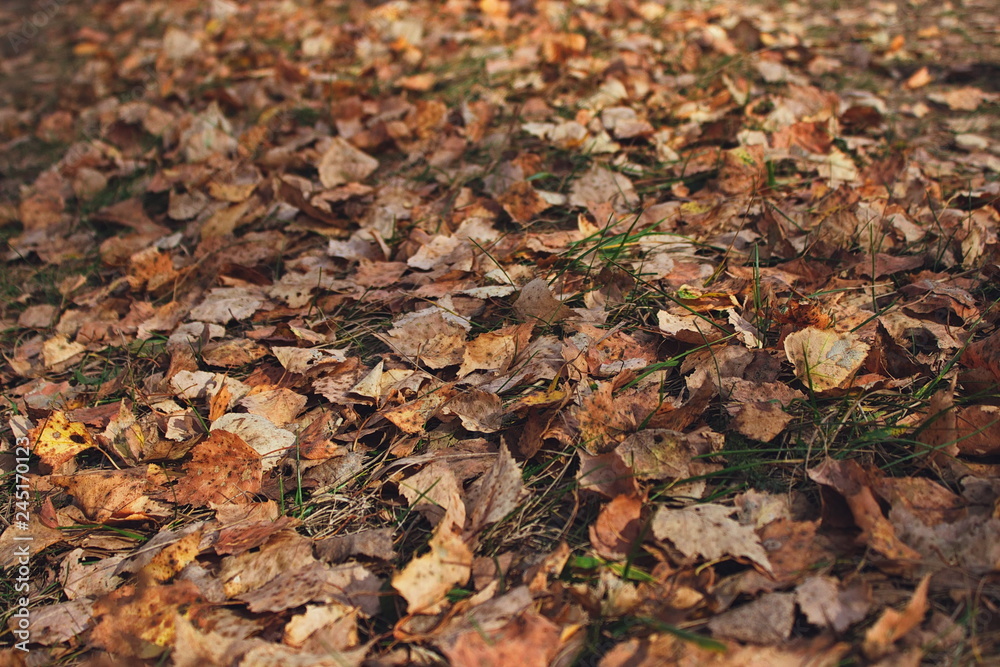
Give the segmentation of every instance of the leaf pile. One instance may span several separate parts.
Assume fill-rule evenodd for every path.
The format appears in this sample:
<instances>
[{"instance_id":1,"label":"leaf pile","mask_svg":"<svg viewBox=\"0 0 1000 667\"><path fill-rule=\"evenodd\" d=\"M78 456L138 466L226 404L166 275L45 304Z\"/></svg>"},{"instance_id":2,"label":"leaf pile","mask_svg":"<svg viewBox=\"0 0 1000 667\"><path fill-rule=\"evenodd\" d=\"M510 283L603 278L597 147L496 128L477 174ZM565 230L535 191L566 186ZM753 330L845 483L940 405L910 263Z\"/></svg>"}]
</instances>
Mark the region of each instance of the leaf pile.
<instances>
[{"instance_id":1,"label":"leaf pile","mask_svg":"<svg viewBox=\"0 0 1000 667\"><path fill-rule=\"evenodd\" d=\"M211 1L55 5L41 28L4 9L9 85L0 98L3 365L3 470L14 470L14 442L31 447L30 502L5 487L10 516L0 540L0 563L15 567L21 544L31 547L31 664L322 665L496 664L571 665L915 664L997 656L1000 346L997 322L1000 198L995 11L968 2L959 20L937 5L913 16L893 3L792 3L777 9L737 3L396 0L381 4ZM5 661L26 665L22 651L5 650Z\"/></svg>"}]
</instances>

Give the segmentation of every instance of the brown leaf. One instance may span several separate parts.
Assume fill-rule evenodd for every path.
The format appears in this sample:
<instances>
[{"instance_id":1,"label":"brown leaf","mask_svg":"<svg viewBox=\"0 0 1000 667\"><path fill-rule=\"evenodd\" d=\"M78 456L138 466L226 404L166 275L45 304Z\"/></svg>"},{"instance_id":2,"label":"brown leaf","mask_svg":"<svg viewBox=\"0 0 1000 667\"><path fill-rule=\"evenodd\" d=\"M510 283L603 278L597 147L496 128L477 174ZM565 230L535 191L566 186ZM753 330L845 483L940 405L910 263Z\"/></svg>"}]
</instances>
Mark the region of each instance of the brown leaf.
<instances>
[{"instance_id":1,"label":"brown leaf","mask_svg":"<svg viewBox=\"0 0 1000 667\"><path fill-rule=\"evenodd\" d=\"M65 488L88 518L98 523L106 523L110 520L121 521L150 520L154 517L168 516L170 512L168 508L150 499L150 495L155 495L163 490L161 485L168 480L159 466L150 465L146 467L112 471L104 470L82 471L66 476L54 475L49 478L52 483Z\"/></svg>"},{"instance_id":2,"label":"brown leaf","mask_svg":"<svg viewBox=\"0 0 1000 667\"><path fill-rule=\"evenodd\" d=\"M198 321L225 324L233 320L245 320L250 318L265 302L260 290L254 287L214 288L202 302L191 310L190 317Z\"/></svg>"},{"instance_id":3,"label":"brown leaf","mask_svg":"<svg viewBox=\"0 0 1000 667\"><path fill-rule=\"evenodd\" d=\"M89 629L93 622L92 600L84 599L68 602L62 602L35 609L31 619L31 642L46 646L66 643Z\"/></svg>"},{"instance_id":4,"label":"brown leaf","mask_svg":"<svg viewBox=\"0 0 1000 667\"><path fill-rule=\"evenodd\" d=\"M543 324L551 324L575 315L574 312L554 297L547 283L542 279L538 278L530 282L523 287L513 307L518 316L527 323L539 322Z\"/></svg>"},{"instance_id":5,"label":"brown leaf","mask_svg":"<svg viewBox=\"0 0 1000 667\"><path fill-rule=\"evenodd\" d=\"M422 432L427 421L437 414L439 408L456 395L456 388L447 385L430 391L419 398L382 413L385 418L406 433L418 433Z\"/></svg>"},{"instance_id":6,"label":"brown leaf","mask_svg":"<svg viewBox=\"0 0 1000 667\"><path fill-rule=\"evenodd\" d=\"M926 575L921 581L910 600L901 612L890 608L885 610L878 620L866 631L862 648L866 657L873 660L881 658L892 652L894 643L910 632L922 622L929 607L927 596L930 579L930 575Z\"/></svg>"},{"instance_id":7,"label":"brown leaf","mask_svg":"<svg viewBox=\"0 0 1000 667\"><path fill-rule=\"evenodd\" d=\"M260 455L261 472L267 472L276 466L295 444L296 438L292 432L277 427L265 417L256 414L229 412L213 421L210 432L224 431L239 437L243 442Z\"/></svg>"},{"instance_id":8,"label":"brown leaf","mask_svg":"<svg viewBox=\"0 0 1000 667\"><path fill-rule=\"evenodd\" d=\"M641 530L640 517L644 503L639 497L620 495L615 498L603 508L595 523L589 527L589 531L591 544L600 557L610 560L619 560L625 558L635 546Z\"/></svg>"},{"instance_id":9,"label":"brown leaf","mask_svg":"<svg viewBox=\"0 0 1000 667\"><path fill-rule=\"evenodd\" d=\"M447 464L441 461L434 461L419 472L401 481L398 487L400 492L407 500L411 508L421 513L435 526L443 522L452 524L461 530L466 524L466 506L463 500L463 492L461 487Z\"/></svg>"},{"instance_id":10,"label":"brown leaf","mask_svg":"<svg viewBox=\"0 0 1000 667\"><path fill-rule=\"evenodd\" d=\"M447 653L450 663L459 667L507 667L514 664L530 667L547 667L560 646L560 627L531 610L518 615L498 631L485 634L479 628L473 628L460 635L454 645Z\"/></svg>"},{"instance_id":11,"label":"brown leaf","mask_svg":"<svg viewBox=\"0 0 1000 667\"><path fill-rule=\"evenodd\" d=\"M793 417L784 411L779 403L751 402L739 405L735 411L734 418L731 424L735 430L746 437L766 443L772 440L783 431L788 424L792 421Z\"/></svg>"},{"instance_id":12,"label":"brown leaf","mask_svg":"<svg viewBox=\"0 0 1000 667\"><path fill-rule=\"evenodd\" d=\"M772 576L776 581L785 582L797 581L811 572L816 565L836 556L824 547L817 535L818 521L794 521L789 518L781 517L768 523L757 531L761 541L768 551L768 560L772 567Z\"/></svg>"},{"instance_id":13,"label":"brown leaf","mask_svg":"<svg viewBox=\"0 0 1000 667\"><path fill-rule=\"evenodd\" d=\"M282 573L261 587L239 595L238 599L246 602L250 611L256 613L281 611L302 606L309 602L336 602L346 606L359 608L365 616L377 615L379 608L379 590L382 584L380 580L357 562L332 567L315 560L300 568Z\"/></svg>"},{"instance_id":14,"label":"brown leaf","mask_svg":"<svg viewBox=\"0 0 1000 667\"><path fill-rule=\"evenodd\" d=\"M314 561L311 541L293 530L286 529L273 534L257 551L251 550L223 558L217 578L222 582L225 595L231 598L261 588L283 573L296 571Z\"/></svg>"},{"instance_id":15,"label":"brown leaf","mask_svg":"<svg viewBox=\"0 0 1000 667\"><path fill-rule=\"evenodd\" d=\"M0 567L6 569L21 565L20 561L25 555L32 556L52 545L64 541L64 531L45 525L38 512L30 512L27 529L12 522L0 535Z\"/></svg>"},{"instance_id":16,"label":"brown leaf","mask_svg":"<svg viewBox=\"0 0 1000 667\"><path fill-rule=\"evenodd\" d=\"M243 366L251 363L267 355L267 350L263 345L246 338L237 338L206 344L201 350L201 357L208 364L214 366L228 368Z\"/></svg>"},{"instance_id":17,"label":"brown leaf","mask_svg":"<svg viewBox=\"0 0 1000 667\"><path fill-rule=\"evenodd\" d=\"M243 522L227 525L221 530L213 545L214 551L220 555L234 555L256 548L264 544L274 535L284 530L298 525L299 521L289 516L282 516L273 521Z\"/></svg>"},{"instance_id":18,"label":"brown leaf","mask_svg":"<svg viewBox=\"0 0 1000 667\"><path fill-rule=\"evenodd\" d=\"M614 172L599 165L595 164L590 170L579 177L571 184L569 201L570 205L596 210L600 205L610 203L615 212L626 213L640 201L631 180L623 174ZM602 218L598 221L602 224L607 221Z\"/></svg>"},{"instance_id":19,"label":"brown leaf","mask_svg":"<svg viewBox=\"0 0 1000 667\"><path fill-rule=\"evenodd\" d=\"M498 202L517 224L525 226L536 218L539 214L551 205L526 181L519 181L514 183L501 195L496 198Z\"/></svg>"},{"instance_id":20,"label":"brown leaf","mask_svg":"<svg viewBox=\"0 0 1000 667\"><path fill-rule=\"evenodd\" d=\"M600 667L656 667L664 665L675 665L679 667L747 667L748 665L774 667L836 667L851 648L847 643L834 643L831 637L823 636L810 640L795 640L783 643L779 646L742 645L734 642L726 642L721 650L711 646L706 647L669 633L658 633L646 639L631 639L619 644L609 651L599 663Z\"/></svg>"},{"instance_id":21,"label":"brown leaf","mask_svg":"<svg viewBox=\"0 0 1000 667\"><path fill-rule=\"evenodd\" d=\"M855 523L862 531L858 541L869 546L890 560L900 561L905 563L919 561L922 555L898 539L892 524L887 520L867 483L865 472L855 461L840 461L828 458L818 466L808 471L809 478L818 483L831 487L844 497L851 511Z\"/></svg>"},{"instance_id":22,"label":"brown leaf","mask_svg":"<svg viewBox=\"0 0 1000 667\"><path fill-rule=\"evenodd\" d=\"M1000 383L1000 331L985 338L969 344L962 355L961 360L964 365L971 368L986 368Z\"/></svg>"},{"instance_id":23,"label":"brown leaf","mask_svg":"<svg viewBox=\"0 0 1000 667\"><path fill-rule=\"evenodd\" d=\"M580 462L577 474L577 482L582 490L596 492L608 498L612 498L622 495L634 495L638 493L638 486L633 472L616 452L612 452L595 456L588 453L581 447L577 452Z\"/></svg>"},{"instance_id":24,"label":"brown leaf","mask_svg":"<svg viewBox=\"0 0 1000 667\"><path fill-rule=\"evenodd\" d=\"M283 427L293 422L305 407L308 400L304 395L283 387L276 387L270 388L261 386L253 388L248 394L238 401L238 405L246 409L248 413L259 416L266 419L276 427Z\"/></svg>"},{"instance_id":25,"label":"brown leaf","mask_svg":"<svg viewBox=\"0 0 1000 667\"><path fill-rule=\"evenodd\" d=\"M625 464L635 478L642 480L681 480L706 474L719 469L719 465L703 460L703 456L714 451L721 445L721 436L705 430L687 435L668 429L646 429L627 436L614 452Z\"/></svg>"},{"instance_id":26,"label":"brown leaf","mask_svg":"<svg viewBox=\"0 0 1000 667\"><path fill-rule=\"evenodd\" d=\"M352 555L359 555L388 562L394 561L396 555L393 545L392 528L367 530L349 535L339 535L316 541L315 546L315 551L318 558L335 563L342 562Z\"/></svg>"},{"instance_id":27,"label":"brown leaf","mask_svg":"<svg viewBox=\"0 0 1000 667\"><path fill-rule=\"evenodd\" d=\"M179 573L187 565L195 559L200 552L200 544L204 531L204 527L187 533L175 541L167 545L157 553L140 569L140 581L153 581L160 585L169 580Z\"/></svg>"},{"instance_id":28,"label":"brown leaf","mask_svg":"<svg viewBox=\"0 0 1000 667\"><path fill-rule=\"evenodd\" d=\"M462 378L474 371L481 370L492 370L502 372L508 368L516 355L527 346L532 327L531 323L526 323L509 327L505 327L496 331L483 333L467 343L464 348L462 364L457 374L457 378Z\"/></svg>"},{"instance_id":29,"label":"brown leaf","mask_svg":"<svg viewBox=\"0 0 1000 667\"><path fill-rule=\"evenodd\" d=\"M470 490L467 504L470 509L469 522L466 533L468 537L474 536L486 526L499 521L515 510L524 491L521 469L517 466L506 445L502 444L495 463L489 471Z\"/></svg>"},{"instance_id":30,"label":"brown leaf","mask_svg":"<svg viewBox=\"0 0 1000 667\"><path fill-rule=\"evenodd\" d=\"M192 582L183 581L164 586L124 587L94 602L94 614L97 624L91 634L91 641L97 646L117 655L143 659L153 658L161 654L175 640L175 618L190 614L189 607L201 599L199 591Z\"/></svg>"},{"instance_id":31,"label":"brown leaf","mask_svg":"<svg viewBox=\"0 0 1000 667\"><path fill-rule=\"evenodd\" d=\"M358 149L340 137L334 137L331 141L328 149L321 157L318 167L320 181L325 188L331 188L350 182L362 181L379 167L379 161Z\"/></svg>"},{"instance_id":32,"label":"brown leaf","mask_svg":"<svg viewBox=\"0 0 1000 667\"><path fill-rule=\"evenodd\" d=\"M748 195L756 192L766 184L766 178L764 172L764 151L761 145L743 146L722 152L722 163L719 173L719 188L728 195Z\"/></svg>"},{"instance_id":33,"label":"brown leaf","mask_svg":"<svg viewBox=\"0 0 1000 667\"><path fill-rule=\"evenodd\" d=\"M379 337L396 352L412 363L422 362L434 370L461 363L463 358L467 327L438 308L429 308L397 318L392 329Z\"/></svg>"},{"instance_id":34,"label":"brown leaf","mask_svg":"<svg viewBox=\"0 0 1000 667\"><path fill-rule=\"evenodd\" d=\"M482 433L492 433L498 431L502 427L503 408L501 399L497 394L476 388L470 388L456 394L452 399L442 406L440 414L444 415L453 414L459 417L462 425L466 430Z\"/></svg>"},{"instance_id":35,"label":"brown leaf","mask_svg":"<svg viewBox=\"0 0 1000 667\"><path fill-rule=\"evenodd\" d=\"M244 504L252 501L252 494L260 492L262 477L261 456L237 435L220 429L210 433L207 439L193 448L191 461L184 466L185 475L172 487L178 502L198 506L206 506L212 503L235 503Z\"/></svg>"}]
</instances>

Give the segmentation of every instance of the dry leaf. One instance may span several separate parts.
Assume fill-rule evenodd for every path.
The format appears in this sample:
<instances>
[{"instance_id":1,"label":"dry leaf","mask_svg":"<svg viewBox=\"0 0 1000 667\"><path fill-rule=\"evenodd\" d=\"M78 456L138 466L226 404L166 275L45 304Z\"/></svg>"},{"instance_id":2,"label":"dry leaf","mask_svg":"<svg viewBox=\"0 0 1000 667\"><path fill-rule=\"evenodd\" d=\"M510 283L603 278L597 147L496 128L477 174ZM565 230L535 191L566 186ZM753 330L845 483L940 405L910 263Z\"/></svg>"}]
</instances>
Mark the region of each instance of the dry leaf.
<instances>
[{"instance_id":1,"label":"dry leaf","mask_svg":"<svg viewBox=\"0 0 1000 667\"><path fill-rule=\"evenodd\" d=\"M184 581L164 586L128 586L104 597L94 603L94 616L97 622L91 634L93 644L115 654L140 659L150 659L160 655L175 640L175 619L190 614L192 604L198 602L201 597L197 588L193 583Z\"/></svg>"},{"instance_id":2,"label":"dry leaf","mask_svg":"<svg viewBox=\"0 0 1000 667\"><path fill-rule=\"evenodd\" d=\"M514 618L497 632L485 633L480 628L473 628L460 635L454 645L447 653L450 663L457 666L502 667L513 664L529 667L547 667L560 646L560 627L536 612L525 612Z\"/></svg>"},{"instance_id":3,"label":"dry leaf","mask_svg":"<svg viewBox=\"0 0 1000 667\"><path fill-rule=\"evenodd\" d=\"M860 465L853 461L840 461L829 458L815 468L806 472L813 481L833 488L844 497L851 511L854 521L862 531L858 541L867 545L887 558L905 563L920 561L921 554L899 539L893 526L883 514L882 510L866 482L866 476Z\"/></svg>"},{"instance_id":4,"label":"dry leaf","mask_svg":"<svg viewBox=\"0 0 1000 667\"><path fill-rule=\"evenodd\" d=\"M787 640L791 632L795 614L795 595L790 593L768 593L746 604L709 619L708 626L714 636L746 642L762 644L779 644Z\"/></svg>"},{"instance_id":5,"label":"dry leaf","mask_svg":"<svg viewBox=\"0 0 1000 667\"><path fill-rule=\"evenodd\" d=\"M244 444L249 445L260 457L261 470L265 473L274 468L295 444L297 436L289 431L277 427L265 417L248 413L226 413L212 423L210 432L222 431L238 436Z\"/></svg>"},{"instance_id":6,"label":"dry leaf","mask_svg":"<svg viewBox=\"0 0 1000 667\"><path fill-rule=\"evenodd\" d=\"M925 575L914 592L913 596L901 612L890 608L885 610L875 624L866 631L862 648L866 657L873 660L881 658L892 652L893 644L911 631L922 622L929 607L927 596L930 579L930 575Z\"/></svg>"},{"instance_id":7,"label":"dry leaf","mask_svg":"<svg viewBox=\"0 0 1000 667\"><path fill-rule=\"evenodd\" d=\"M210 503L235 503L244 504L252 501L252 495L260 491L262 476L261 455L244 442L239 436L223 430L214 430L205 441L192 448L192 460L184 466L185 475L172 487L178 502L198 506L206 506Z\"/></svg>"},{"instance_id":8,"label":"dry leaf","mask_svg":"<svg viewBox=\"0 0 1000 667\"><path fill-rule=\"evenodd\" d=\"M514 221L523 226L531 222L543 211L551 205L527 182L520 181L511 185L503 194L498 196L497 200Z\"/></svg>"},{"instance_id":9,"label":"dry leaf","mask_svg":"<svg viewBox=\"0 0 1000 667\"><path fill-rule=\"evenodd\" d=\"M551 324L572 316L573 312L560 301L554 297L546 282L541 279L535 279L523 287L517 299L514 303L514 310L521 319L529 323L537 321L543 324Z\"/></svg>"},{"instance_id":10,"label":"dry leaf","mask_svg":"<svg viewBox=\"0 0 1000 667\"><path fill-rule=\"evenodd\" d=\"M53 475L48 478L54 484L65 488L88 518L98 523L107 523L111 520L120 521L150 520L169 516L171 509L150 499L163 491L162 486L168 479L159 466L150 465L146 467L114 471L98 470L79 472L72 475Z\"/></svg>"},{"instance_id":11,"label":"dry leaf","mask_svg":"<svg viewBox=\"0 0 1000 667\"><path fill-rule=\"evenodd\" d=\"M411 508L421 513L435 526L442 522L451 524L460 529L464 527L466 522L466 507L463 501L463 493L453 473L444 462L435 461L417 473L399 482L399 491L407 500Z\"/></svg>"},{"instance_id":12,"label":"dry leaf","mask_svg":"<svg viewBox=\"0 0 1000 667\"><path fill-rule=\"evenodd\" d=\"M626 558L635 546L641 530L640 517L644 504L638 497L621 495L615 498L603 508L597 520L589 529L591 543L598 555L609 560L617 560Z\"/></svg>"},{"instance_id":13,"label":"dry leaf","mask_svg":"<svg viewBox=\"0 0 1000 667\"><path fill-rule=\"evenodd\" d=\"M864 362L869 349L868 344L861 342L854 334L837 332L810 327L787 335L784 345L787 358L795 366L795 374L806 386L815 391L820 392L843 386L848 383Z\"/></svg>"},{"instance_id":14,"label":"dry leaf","mask_svg":"<svg viewBox=\"0 0 1000 667\"><path fill-rule=\"evenodd\" d=\"M767 571L772 570L767 555L752 526L743 525L730 518L736 509L714 504L703 504L681 509L659 508L653 519L653 533L658 540L668 540L689 559L698 556L710 561L731 557L748 559Z\"/></svg>"},{"instance_id":15,"label":"dry leaf","mask_svg":"<svg viewBox=\"0 0 1000 667\"><path fill-rule=\"evenodd\" d=\"M320 181L325 188L332 188L350 182L362 181L377 169L379 165L379 161L355 147L340 137L333 137L329 147L321 157L318 167Z\"/></svg>"},{"instance_id":16,"label":"dry leaf","mask_svg":"<svg viewBox=\"0 0 1000 667\"><path fill-rule=\"evenodd\" d=\"M393 328L379 337L395 351L413 364L422 363L433 369L438 369L451 365L456 365L462 362L467 328L464 324L437 308L429 308L399 317L394 323Z\"/></svg>"},{"instance_id":17,"label":"dry leaf","mask_svg":"<svg viewBox=\"0 0 1000 667\"><path fill-rule=\"evenodd\" d=\"M810 623L823 628L828 627L839 633L845 632L850 626L863 620L872 606L872 588L860 578L842 588L837 579L825 576L815 576L807 579L796 587L795 596L797 604Z\"/></svg>"},{"instance_id":18,"label":"dry leaf","mask_svg":"<svg viewBox=\"0 0 1000 667\"><path fill-rule=\"evenodd\" d=\"M450 522L443 522L438 525L429 543L430 551L411 560L402 571L398 572L392 579L392 585L407 602L407 612L431 614L440 610L445 603L444 598L448 591L467 582L471 575L472 553L455 530Z\"/></svg>"},{"instance_id":19,"label":"dry leaf","mask_svg":"<svg viewBox=\"0 0 1000 667\"><path fill-rule=\"evenodd\" d=\"M96 446L91 434L83 423L70 421L62 411L55 411L30 432L30 437L33 442L32 452L39 457L42 462L54 469L73 458L79 453Z\"/></svg>"},{"instance_id":20,"label":"dry leaf","mask_svg":"<svg viewBox=\"0 0 1000 667\"><path fill-rule=\"evenodd\" d=\"M519 500L524 492L521 469L517 466L506 445L502 444L494 464L469 492L467 504L470 510L466 536L473 537L486 526L501 520L517 508Z\"/></svg>"}]
</instances>

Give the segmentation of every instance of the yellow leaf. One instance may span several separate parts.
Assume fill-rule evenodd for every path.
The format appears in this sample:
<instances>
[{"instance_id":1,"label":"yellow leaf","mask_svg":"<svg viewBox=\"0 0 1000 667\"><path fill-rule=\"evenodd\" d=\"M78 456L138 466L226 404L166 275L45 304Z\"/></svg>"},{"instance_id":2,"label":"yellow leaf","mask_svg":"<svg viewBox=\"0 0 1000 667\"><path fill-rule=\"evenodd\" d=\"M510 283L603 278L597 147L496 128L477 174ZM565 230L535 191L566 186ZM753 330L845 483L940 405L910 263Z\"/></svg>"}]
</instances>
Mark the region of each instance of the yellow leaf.
<instances>
[{"instance_id":1,"label":"yellow leaf","mask_svg":"<svg viewBox=\"0 0 1000 667\"><path fill-rule=\"evenodd\" d=\"M77 454L96 445L85 425L80 422L71 422L62 411L54 411L41 425L32 430L34 442L33 452L48 466L55 468L71 459Z\"/></svg>"}]
</instances>

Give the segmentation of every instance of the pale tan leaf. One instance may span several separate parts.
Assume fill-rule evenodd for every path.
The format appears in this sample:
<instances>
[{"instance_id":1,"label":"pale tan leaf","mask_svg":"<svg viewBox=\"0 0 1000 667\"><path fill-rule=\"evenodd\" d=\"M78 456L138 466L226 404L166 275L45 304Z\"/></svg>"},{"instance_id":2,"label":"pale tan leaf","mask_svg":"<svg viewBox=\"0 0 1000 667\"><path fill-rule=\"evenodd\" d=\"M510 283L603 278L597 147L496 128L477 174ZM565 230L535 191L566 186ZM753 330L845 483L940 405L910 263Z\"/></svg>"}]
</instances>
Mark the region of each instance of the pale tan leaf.
<instances>
[{"instance_id":1,"label":"pale tan leaf","mask_svg":"<svg viewBox=\"0 0 1000 667\"><path fill-rule=\"evenodd\" d=\"M661 507L653 518L653 531L656 539L669 541L688 558L699 556L710 561L728 557L745 558L755 563L768 572L771 568L766 552L752 526L742 525L730 517L736 509L714 504L703 504L680 509Z\"/></svg>"},{"instance_id":2,"label":"pale tan leaf","mask_svg":"<svg viewBox=\"0 0 1000 667\"><path fill-rule=\"evenodd\" d=\"M468 581L471 575L472 553L449 522L441 522L430 541L430 551L411 560L404 569L393 577L392 585L406 600L408 613L435 613L442 608L445 596L451 589Z\"/></svg>"},{"instance_id":3,"label":"pale tan leaf","mask_svg":"<svg viewBox=\"0 0 1000 667\"><path fill-rule=\"evenodd\" d=\"M860 340L853 333L842 333L810 327L788 335L783 343L787 358L794 365L796 376L807 386L819 392L843 386L852 378L864 362L870 346Z\"/></svg>"}]
</instances>

